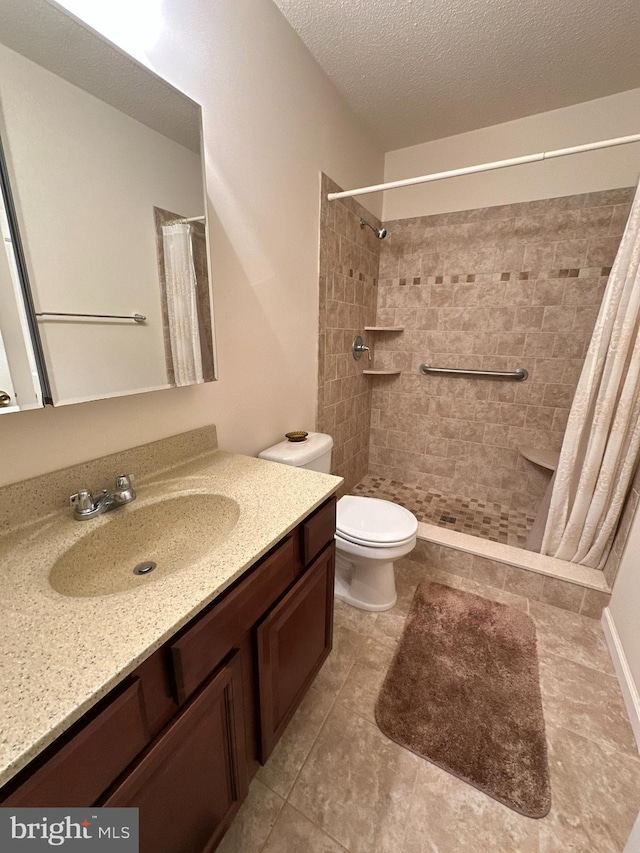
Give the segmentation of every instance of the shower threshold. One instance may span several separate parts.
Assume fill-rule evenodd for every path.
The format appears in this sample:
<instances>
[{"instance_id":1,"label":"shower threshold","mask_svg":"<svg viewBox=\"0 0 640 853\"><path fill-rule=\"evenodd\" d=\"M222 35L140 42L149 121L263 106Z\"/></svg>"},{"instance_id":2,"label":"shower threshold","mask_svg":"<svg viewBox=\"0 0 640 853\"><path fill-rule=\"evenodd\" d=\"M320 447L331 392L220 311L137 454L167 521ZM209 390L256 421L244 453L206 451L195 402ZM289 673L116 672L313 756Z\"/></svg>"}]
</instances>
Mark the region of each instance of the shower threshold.
<instances>
[{"instance_id":1,"label":"shower threshold","mask_svg":"<svg viewBox=\"0 0 640 853\"><path fill-rule=\"evenodd\" d=\"M528 572L532 572L600 592L609 593L610 589L601 570L583 566L563 560L492 541L486 540L424 522L419 522L417 535L419 540L483 558Z\"/></svg>"},{"instance_id":2,"label":"shower threshold","mask_svg":"<svg viewBox=\"0 0 640 853\"><path fill-rule=\"evenodd\" d=\"M523 584L531 586L530 572L607 595L610 589L601 570L582 566L523 549L533 517L523 513L505 510L501 505L442 495L395 481L369 475L354 487L353 494L391 500L404 506L414 513L419 521L418 529L419 551L423 547L438 546L522 570L518 574ZM492 536L485 538L484 529Z\"/></svg>"}]
</instances>

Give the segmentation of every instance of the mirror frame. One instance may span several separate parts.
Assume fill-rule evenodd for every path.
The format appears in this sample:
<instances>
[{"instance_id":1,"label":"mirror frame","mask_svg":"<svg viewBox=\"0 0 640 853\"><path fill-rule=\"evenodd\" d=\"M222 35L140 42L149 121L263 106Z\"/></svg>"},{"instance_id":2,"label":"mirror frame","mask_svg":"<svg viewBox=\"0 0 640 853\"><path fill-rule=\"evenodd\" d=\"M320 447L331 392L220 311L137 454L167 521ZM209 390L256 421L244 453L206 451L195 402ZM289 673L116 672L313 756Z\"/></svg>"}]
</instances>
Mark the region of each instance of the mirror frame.
<instances>
[{"instance_id":1,"label":"mirror frame","mask_svg":"<svg viewBox=\"0 0 640 853\"><path fill-rule=\"evenodd\" d=\"M212 365L205 382L218 380L218 371L208 217L208 197L206 183L201 105L144 64L125 52L68 10L47 0L22 0L17 7L14 0L0 0L0 41L4 46L158 133L196 153L200 159L200 177L205 227L205 265L207 276L209 319L207 337L210 343ZM30 344L39 375L43 405L60 406L92 399L107 399L182 386L172 383L160 387L142 387L115 393L96 393L95 397L54 400L45 347L37 315L28 262L29 230L21 227L19 191L11 166L10 153L2 148L2 139L7 140L7 128L0 110L0 176L19 278L22 301L31 340L24 342ZM86 84L83 71L90 57L92 65ZM167 114L165 94L174 108ZM192 118L197 109L197 130ZM64 43L65 51L56 46Z\"/></svg>"},{"instance_id":2,"label":"mirror frame","mask_svg":"<svg viewBox=\"0 0 640 853\"><path fill-rule=\"evenodd\" d=\"M29 275L21 233L19 225L4 148L5 129L1 109L0 111L0 190L4 201L5 209L12 240L12 249L17 269L22 300L30 335L29 341L36 363L42 399L42 406L53 405L45 358L37 323L36 313L29 281Z\"/></svg>"}]
</instances>

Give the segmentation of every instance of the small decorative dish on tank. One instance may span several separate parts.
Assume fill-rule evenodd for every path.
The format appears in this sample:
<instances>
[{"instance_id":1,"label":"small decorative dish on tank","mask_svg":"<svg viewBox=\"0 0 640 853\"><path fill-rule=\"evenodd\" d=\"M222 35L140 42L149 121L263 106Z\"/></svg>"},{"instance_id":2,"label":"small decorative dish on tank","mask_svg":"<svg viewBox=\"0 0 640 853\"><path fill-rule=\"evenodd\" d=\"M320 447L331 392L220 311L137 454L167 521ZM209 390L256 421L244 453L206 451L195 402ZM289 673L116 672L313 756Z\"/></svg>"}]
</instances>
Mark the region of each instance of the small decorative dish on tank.
<instances>
[{"instance_id":1,"label":"small decorative dish on tank","mask_svg":"<svg viewBox=\"0 0 640 853\"><path fill-rule=\"evenodd\" d=\"M303 431L292 431L285 434L285 438L290 442L301 442L306 440L309 432Z\"/></svg>"}]
</instances>

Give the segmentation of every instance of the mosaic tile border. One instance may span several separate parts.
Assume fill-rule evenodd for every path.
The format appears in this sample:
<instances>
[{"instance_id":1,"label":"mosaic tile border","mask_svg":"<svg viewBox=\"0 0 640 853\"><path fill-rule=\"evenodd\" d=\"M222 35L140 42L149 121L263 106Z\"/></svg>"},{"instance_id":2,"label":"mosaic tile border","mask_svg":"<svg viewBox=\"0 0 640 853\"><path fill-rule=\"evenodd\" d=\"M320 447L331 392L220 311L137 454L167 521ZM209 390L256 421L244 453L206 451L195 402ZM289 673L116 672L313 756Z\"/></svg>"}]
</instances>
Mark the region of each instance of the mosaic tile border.
<instances>
[{"instance_id":1,"label":"mosaic tile border","mask_svg":"<svg viewBox=\"0 0 640 853\"><path fill-rule=\"evenodd\" d=\"M585 278L608 277L611 271L611 267L583 267L581 268L564 268L545 271L537 270L510 271L487 273L466 273L449 275L416 276L409 279L405 277L381 279L379 283L382 286L397 286L472 283L507 282L513 280L529 280L534 281L541 278L548 279L571 278ZM353 270L348 270L350 277L354 277ZM343 269L343 274L347 274ZM373 283L377 283L374 278Z\"/></svg>"},{"instance_id":2,"label":"mosaic tile border","mask_svg":"<svg viewBox=\"0 0 640 853\"><path fill-rule=\"evenodd\" d=\"M334 265L333 267L334 271L348 278L354 279L365 284L369 284L375 287L378 283L378 279L375 277L369 276L362 272L354 268L343 265Z\"/></svg>"},{"instance_id":3,"label":"mosaic tile border","mask_svg":"<svg viewBox=\"0 0 640 853\"><path fill-rule=\"evenodd\" d=\"M509 508L499 503L456 495L445 495L434 490L427 490L415 485L372 475L368 475L352 489L353 494L390 500L403 506L414 514L419 521L426 522L448 529L523 549L528 532L534 520L533 516L522 511Z\"/></svg>"}]
</instances>

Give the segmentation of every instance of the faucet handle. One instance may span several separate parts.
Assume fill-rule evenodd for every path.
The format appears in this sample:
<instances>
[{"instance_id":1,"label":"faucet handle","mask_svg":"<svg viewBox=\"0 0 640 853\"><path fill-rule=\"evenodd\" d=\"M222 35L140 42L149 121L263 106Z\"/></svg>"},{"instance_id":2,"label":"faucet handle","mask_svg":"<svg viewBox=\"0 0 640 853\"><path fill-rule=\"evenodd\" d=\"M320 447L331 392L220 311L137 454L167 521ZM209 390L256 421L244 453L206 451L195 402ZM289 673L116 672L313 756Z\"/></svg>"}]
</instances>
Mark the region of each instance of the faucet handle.
<instances>
[{"instance_id":1,"label":"faucet handle","mask_svg":"<svg viewBox=\"0 0 640 853\"><path fill-rule=\"evenodd\" d=\"M134 500L136 496L136 493L132 484L132 475L120 474L116 478L115 496L116 496L119 503L125 503Z\"/></svg>"},{"instance_id":2,"label":"faucet handle","mask_svg":"<svg viewBox=\"0 0 640 853\"><path fill-rule=\"evenodd\" d=\"M69 504L75 508L79 512L91 510L94 503L93 497L89 489L81 489L76 493L71 495L69 499Z\"/></svg>"},{"instance_id":3,"label":"faucet handle","mask_svg":"<svg viewBox=\"0 0 640 853\"><path fill-rule=\"evenodd\" d=\"M361 336L357 335L353 341L351 347L354 360L359 360L364 352L366 352L368 357L368 361L371 362L372 360L372 356L370 348L364 344Z\"/></svg>"}]
</instances>

